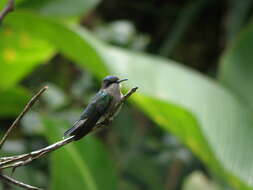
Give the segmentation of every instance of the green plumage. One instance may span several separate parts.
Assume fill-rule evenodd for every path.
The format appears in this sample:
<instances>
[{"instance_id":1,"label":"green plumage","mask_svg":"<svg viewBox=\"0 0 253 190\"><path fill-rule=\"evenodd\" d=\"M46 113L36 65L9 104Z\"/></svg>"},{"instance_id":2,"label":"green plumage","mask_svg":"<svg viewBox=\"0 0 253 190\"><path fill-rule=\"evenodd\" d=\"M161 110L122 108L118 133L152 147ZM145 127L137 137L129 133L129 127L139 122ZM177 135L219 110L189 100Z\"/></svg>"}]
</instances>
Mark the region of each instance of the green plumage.
<instances>
[{"instance_id":1,"label":"green plumage","mask_svg":"<svg viewBox=\"0 0 253 190\"><path fill-rule=\"evenodd\" d=\"M95 126L99 119L107 112L110 107L113 97L103 89L102 88L95 96L85 109L81 115L79 120L74 123L73 127L68 130L63 134L66 136L70 136L75 135L75 140L77 140L88 134Z\"/></svg>"}]
</instances>

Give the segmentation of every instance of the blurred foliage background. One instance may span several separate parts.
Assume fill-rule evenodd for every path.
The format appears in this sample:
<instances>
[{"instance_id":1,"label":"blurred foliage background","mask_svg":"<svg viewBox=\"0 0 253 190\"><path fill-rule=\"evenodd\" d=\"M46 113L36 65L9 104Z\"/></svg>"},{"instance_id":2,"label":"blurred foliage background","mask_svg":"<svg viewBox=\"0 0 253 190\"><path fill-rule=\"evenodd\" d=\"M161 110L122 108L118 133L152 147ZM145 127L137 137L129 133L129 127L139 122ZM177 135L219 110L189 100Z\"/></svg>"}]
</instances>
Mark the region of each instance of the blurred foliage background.
<instances>
[{"instance_id":1,"label":"blurred foliage background","mask_svg":"<svg viewBox=\"0 0 253 190\"><path fill-rule=\"evenodd\" d=\"M253 101L253 72L252 55L253 33L252 16L253 0L137 0L39 0L15 0L16 10L8 15L0 26L0 134L4 133L32 95L45 84L50 88L22 121L21 125L13 132L1 151L1 156L20 154L41 148L62 138L63 132L72 125L91 98L99 89L102 77L111 74L130 79L123 86L125 91L134 86L139 86L138 92L131 97L111 126L78 142L72 143L51 154L43 159L37 160L28 166L18 168L12 176L32 185L54 190L62 189L113 190L137 190L141 189L154 190L249 190L253 189L253 141L253 119L252 115ZM19 189L2 183L1 189ZM6 5L7 0L0 0L0 10Z\"/></svg>"}]
</instances>

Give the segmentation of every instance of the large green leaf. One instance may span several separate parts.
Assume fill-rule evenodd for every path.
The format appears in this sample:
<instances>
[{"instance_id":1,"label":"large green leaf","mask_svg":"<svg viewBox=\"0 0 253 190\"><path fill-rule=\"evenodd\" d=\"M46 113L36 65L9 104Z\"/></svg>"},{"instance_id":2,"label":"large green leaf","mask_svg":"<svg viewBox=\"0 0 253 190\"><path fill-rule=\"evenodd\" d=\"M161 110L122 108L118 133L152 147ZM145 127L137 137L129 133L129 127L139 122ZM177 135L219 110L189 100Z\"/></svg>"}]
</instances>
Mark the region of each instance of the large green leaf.
<instances>
[{"instance_id":1,"label":"large green leaf","mask_svg":"<svg viewBox=\"0 0 253 190\"><path fill-rule=\"evenodd\" d=\"M129 52L125 50L114 48L104 45L93 39L91 35L79 28L70 28L65 26L37 16L24 13L16 13L9 16L6 20L9 25L14 28L21 28L46 41L48 41L62 52L81 66L88 69L99 77L107 74L106 67L114 74L131 79L128 84L132 86L138 85L140 89L133 99L151 118L164 128L178 136L187 145L217 174L225 178L235 187L239 189L252 189L253 185L251 179L253 172L253 167L251 163L253 159L252 145L253 121L249 111L245 108L231 92L218 85L216 82L202 75L172 61L139 53Z\"/></svg>"},{"instance_id":2,"label":"large green leaf","mask_svg":"<svg viewBox=\"0 0 253 190\"><path fill-rule=\"evenodd\" d=\"M14 30L22 30L27 32L33 35L37 38L43 39L44 41L48 42L56 48L62 53L82 66L85 65L87 69L98 76L102 76L107 70L106 66L103 64L103 60L97 55L95 48L92 44L88 43L79 32L75 32L71 27L65 26L49 19L33 14L29 13L22 12L14 13L5 19L7 25Z\"/></svg>"},{"instance_id":3,"label":"large green leaf","mask_svg":"<svg viewBox=\"0 0 253 190\"><path fill-rule=\"evenodd\" d=\"M253 24L250 24L238 37L233 46L228 49L224 55L221 60L220 77L221 82L229 88L236 92L245 102L245 103L249 105L253 108L253 65L252 63L253 55L251 51L253 47Z\"/></svg>"},{"instance_id":4,"label":"large green leaf","mask_svg":"<svg viewBox=\"0 0 253 190\"><path fill-rule=\"evenodd\" d=\"M113 48L107 48L102 52L112 72L131 79L130 85L136 85L140 87L139 95L135 95L134 101L152 118L163 127L177 135L186 144L208 165L220 175L226 178L232 184L240 189L251 187L250 177L253 173L251 162L253 155L251 151L253 129L252 127L253 121L249 111L228 91L210 79L203 76L185 67L176 64L172 61ZM113 61L117 59L117 64Z\"/></svg>"},{"instance_id":5,"label":"large green leaf","mask_svg":"<svg viewBox=\"0 0 253 190\"><path fill-rule=\"evenodd\" d=\"M21 28L17 28L13 29L7 25L0 26L0 77L1 75L0 82L0 89L8 88L13 86L21 79L25 76L36 66L50 57L52 56L53 50L49 44L44 40L36 38L32 33L27 32Z\"/></svg>"},{"instance_id":6,"label":"large green leaf","mask_svg":"<svg viewBox=\"0 0 253 190\"><path fill-rule=\"evenodd\" d=\"M101 64L101 60L97 55L92 46L88 43L84 41L80 35L73 32L68 28L61 25L31 14L18 14L15 16L9 15L12 22L3 25L0 29L0 39L2 39L0 45L0 67L1 65L0 74L1 75L0 82L0 88L4 89L9 88L17 83L42 61L51 57L53 50L52 44L62 52L82 65L89 65L88 68L94 73L101 76L101 73L105 72L106 68L105 66ZM6 113L10 112L9 109L16 109L13 107L7 106ZM19 110L19 106L15 107Z\"/></svg>"},{"instance_id":7,"label":"large green leaf","mask_svg":"<svg viewBox=\"0 0 253 190\"><path fill-rule=\"evenodd\" d=\"M85 137L84 139L77 142L73 142L69 144L58 150L51 155L51 163L50 165L52 178L51 179L51 184L50 189L54 190L69 189L105 190L117 190L117 179L115 170L107 152L102 144L95 139L90 137ZM62 120L58 120L54 118L46 118L44 121L46 128L45 134L48 138L50 143L56 142L57 140L61 139L64 130L70 126Z\"/></svg>"}]
</instances>

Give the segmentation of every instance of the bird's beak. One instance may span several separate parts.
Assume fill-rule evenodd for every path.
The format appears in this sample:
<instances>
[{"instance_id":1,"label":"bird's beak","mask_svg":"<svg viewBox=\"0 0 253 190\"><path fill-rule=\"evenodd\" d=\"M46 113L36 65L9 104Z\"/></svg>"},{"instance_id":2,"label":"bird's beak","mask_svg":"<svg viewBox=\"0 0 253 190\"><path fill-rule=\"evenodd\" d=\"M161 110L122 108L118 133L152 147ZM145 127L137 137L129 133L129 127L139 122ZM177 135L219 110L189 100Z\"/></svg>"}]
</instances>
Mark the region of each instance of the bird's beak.
<instances>
[{"instance_id":1,"label":"bird's beak","mask_svg":"<svg viewBox=\"0 0 253 190\"><path fill-rule=\"evenodd\" d=\"M124 81L127 81L129 79L120 79L122 80L118 80L117 83L120 83Z\"/></svg>"}]
</instances>

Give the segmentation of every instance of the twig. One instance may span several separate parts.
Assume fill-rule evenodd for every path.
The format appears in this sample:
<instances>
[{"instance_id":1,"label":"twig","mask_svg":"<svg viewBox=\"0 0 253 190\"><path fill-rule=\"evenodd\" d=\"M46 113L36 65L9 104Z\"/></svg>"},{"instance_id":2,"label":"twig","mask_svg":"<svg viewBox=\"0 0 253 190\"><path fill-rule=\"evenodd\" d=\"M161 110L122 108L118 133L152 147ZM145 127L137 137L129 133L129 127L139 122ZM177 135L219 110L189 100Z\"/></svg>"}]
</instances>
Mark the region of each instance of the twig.
<instances>
[{"instance_id":1,"label":"twig","mask_svg":"<svg viewBox=\"0 0 253 190\"><path fill-rule=\"evenodd\" d=\"M38 150L25 154L19 155L21 156L6 157L4 159L8 160L0 163L0 170L8 168L14 168L25 165L36 159L40 158L46 154L51 152L73 141L74 140L74 136L71 136L67 138L57 142L44 148Z\"/></svg>"},{"instance_id":2,"label":"twig","mask_svg":"<svg viewBox=\"0 0 253 190\"><path fill-rule=\"evenodd\" d=\"M24 183L16 180L12 178L5 175L2 175L1 173L0 178L1 179L5 181L5 182L9 184L13 184L20 187L31 190L43 190L40 188L38 188Z\"/></svg>"},{"instance_id":3,"label":"twig","mask_svg":"<svg viewBox=\"0 0 253 190\"><path fill-rule=\"evenodd\" d=\"M4 18L8 13L13 11L14 9L14 0L9 0L6 6L0 13L0 24L2 22Z\"/></svg>"},{"instance_id":4,"label":"twig","mask_svg":"<svg viewBox=\"0 0 253 190\"><path fill-rule=\"evenodd\" d=\"M24 109L12 124L3 137L0 142L0 149L1 149L8 136L11 132L17 125L23 117L29 110L34 104L43 92L45 92L45 89L46 91L48 87L46 86L42 88L38 93L34 95L25 107Z\"/></svg>"},{"instance_id":5,"label":"twig","mask_svg":"<svg viewBox=\"0 0 253 190\"><path fill-rule=\"evenodd\" d=\"M121 104L125 102L127 98L128 98L134 93L137 91L138 87L135 87L133 88L126 93L122 98L121 100Z\"/></svg>"}]
</instances>

